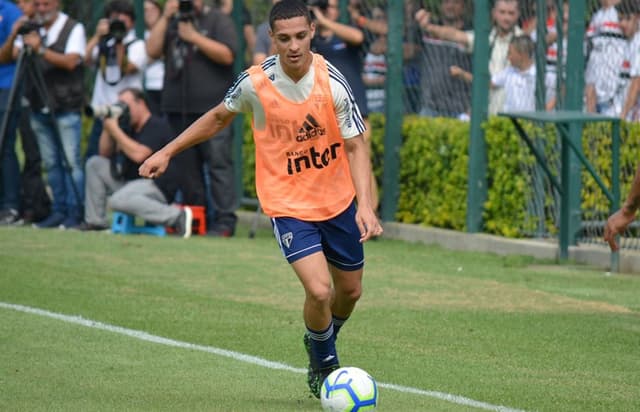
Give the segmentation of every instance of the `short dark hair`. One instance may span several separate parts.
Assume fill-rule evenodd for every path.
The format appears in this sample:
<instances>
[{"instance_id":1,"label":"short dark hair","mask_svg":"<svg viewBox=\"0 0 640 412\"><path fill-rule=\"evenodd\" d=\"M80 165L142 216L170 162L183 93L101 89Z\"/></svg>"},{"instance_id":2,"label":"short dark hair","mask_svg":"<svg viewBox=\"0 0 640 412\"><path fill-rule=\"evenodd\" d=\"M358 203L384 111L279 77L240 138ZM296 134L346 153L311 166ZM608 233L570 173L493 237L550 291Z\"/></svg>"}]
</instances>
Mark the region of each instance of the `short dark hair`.
<instances>
[{"instance_id":1,"label":"short dark hair","mask_svg":"<svg viewBox=\"0 0 640 412\"><path fill-rule=\"evenodd\" d=\"M269 25L272 31L273 30L275 21L289 19L297 17L305 17L309 25L312 21L309 9L304 1L298 0L283 0L276 3L271 9L269 16Z\"/></svg>"},{"instance_id":2,"label":"short dark hair","mask_svg":"<svg viewBox=\"0 0 640 412\"><path fill-rule=\"evenodd\" d=\"M124 14L130 17L135 22L135 11L133 6L130 1L126 0L111 0L105 7L104 13L106 18L108 18L114 13Z\"/></svg>"},{"instance_id":3,"label":"short dark hair","mask_svg":"<svg viewBox=\"0 0 640 412\"><path fill-rule=\"evenodd\" d=\"M147 99L145 93L141 89L133 87L129 87L122 89L117 95L121 95L127 92L131 93L136 101L140 101L144 102L147 107L148 105Z\"/></svg>"},{"instance_id":4,"label":"short dark hair","mask_svg":"<svg viewBox=\"0 0 640 412\"><path fill-rule=\"evenodd\" d=\"M640 14L640 0L623 0L615 5L616 10L620 16L631 16L635 14Z\"/></svg>"}]
</instances>

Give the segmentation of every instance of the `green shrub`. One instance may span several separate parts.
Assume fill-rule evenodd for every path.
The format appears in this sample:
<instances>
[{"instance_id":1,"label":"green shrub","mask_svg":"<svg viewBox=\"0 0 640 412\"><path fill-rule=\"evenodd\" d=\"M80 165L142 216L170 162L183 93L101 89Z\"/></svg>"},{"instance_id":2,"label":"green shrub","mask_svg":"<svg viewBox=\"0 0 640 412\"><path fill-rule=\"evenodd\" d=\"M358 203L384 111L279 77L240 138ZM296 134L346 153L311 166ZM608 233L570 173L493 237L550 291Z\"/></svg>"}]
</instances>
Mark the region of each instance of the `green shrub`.
<instances>
[{"instance_id":1,"label":"green shrub","mask_svg":"<svg viewBox=\"0 0 640 412\"><path fill-rule=\"evenodd\" d=\"M469 123L453 119L409 116L404 119L402 130L402 146L400 150L399 191L396 219L400 222L417 224L464 231L466 227L469 145ZM541 189L545 218L542 222L527 205L534 197L535 183L530 172L536 168L536 159L517 133L510 120L500 117L492 117L483 125L487 147L487 172L488 190L487 199L483 207L484 232L509 237L525 237L540 233L540 225L545 234L556 235L558 230L553 219L558 213L559 206L546 176ZM583 131L583 151L608 187L611 180L610 131L609 124L588 124ZM621 188L623 197L628 193L638 156L634 148L640 146L640 124L625 124L622 130L621 169ZM523 126L545 157L551 171L559 182L559 147L557 134L553 125L541 126L523 122ZM372 159L373 171L383 192L381 181L384 164L384 136L385 120L383 115L373 113L369 119L372 131ZM608 201L588 172L583 168L582 211L609 212ZM255 156L249 121L246 121L243 148L245 172L243 178L246 193L255 194L254 183Z\"/></svg>"}]
</instances>

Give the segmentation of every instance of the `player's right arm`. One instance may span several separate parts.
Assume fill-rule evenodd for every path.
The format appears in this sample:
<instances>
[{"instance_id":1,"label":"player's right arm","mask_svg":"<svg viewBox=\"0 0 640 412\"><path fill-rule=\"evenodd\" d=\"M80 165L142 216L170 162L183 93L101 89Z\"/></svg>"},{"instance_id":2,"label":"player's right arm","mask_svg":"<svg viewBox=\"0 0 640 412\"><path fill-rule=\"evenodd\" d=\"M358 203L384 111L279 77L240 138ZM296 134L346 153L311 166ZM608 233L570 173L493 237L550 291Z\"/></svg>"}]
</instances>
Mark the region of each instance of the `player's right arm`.
<instances>
[{"instance_id":1,"label":"player's right arm","mask_svg":"<svg viewBox=\"0 0 640 412\"><path fill-rule=\"evenodd\" d=\"M202 142L214 136L219 132L230 124L236 113L230 111L225 107L224 103L221 103L206 113L193 123L177 137L147 159L139 168L139 173L142 177L155 178L165 172L171 158L190 147Z\"/></svg>"}]
</instances>

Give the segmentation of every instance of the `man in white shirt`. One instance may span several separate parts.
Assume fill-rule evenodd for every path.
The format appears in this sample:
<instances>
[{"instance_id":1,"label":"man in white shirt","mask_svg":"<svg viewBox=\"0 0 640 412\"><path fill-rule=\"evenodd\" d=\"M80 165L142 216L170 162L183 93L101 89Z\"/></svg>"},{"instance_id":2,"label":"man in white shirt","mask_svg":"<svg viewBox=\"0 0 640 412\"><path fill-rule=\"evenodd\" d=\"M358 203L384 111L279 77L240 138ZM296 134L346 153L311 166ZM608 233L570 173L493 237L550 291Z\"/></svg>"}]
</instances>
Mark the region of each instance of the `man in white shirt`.
<instances>
[{"instance_id":1,"label":"man in white shirt","mask_svg":"<svg viewBox=\"0 0 640 412\"><path fill-rule=\"evenodd\" d=\"M112 0L105 8L105 17L98 22L94 36L88 41L86 51L86 65L89 66L95 63L97 68L91 104L93 108L115 104L118 100L119 92L127 88L142 89L143 85L143 72L147 59L144 40L137 38L134 28L135 20L135 13L132 4L126 0ZM85 160L98 153L98 143L103 129L102 120L95 118L93 124L85 156Z\"/></svg>"},{"instance_id":2,"label":"man in white shirt","mask_svg":"<svg viewBox=\"0 0 640 412\"><path fill-rule=\"evenodd\" d=\"M494 24L489 36L490 50L489 71L492 76L506 68L508 64L507 56L511 39L523 33L517 25L519 14L519 0L496 0L491 13ZM432 36L461 44L469 53L473 53L475 35L474 31L464 31L452 27L437 25L430 23L430 15L424 9L417 12L415 17L422 29L428 32ZM489 114L496 114L504 105L505 95L503 89L491 89L489 97Z\"/></svg>"},{"instance_id":3,"label":"man in white shirt","mask_svg":"<svg viewBox=\"0 0 640 412\"><path fill-rule=\"evenodd\" d=\"M615 6L621 0L600 0L601 6L594 14L588 27L586 35L591 47L585 71L585 90L586 110L590 112L609 113L612 105L614 96L618 87L620 69L623 64L626 46L626 41L620 27L618 16Z\"/></svg>"},{"instance_id":4,"label":"man in white shirt","mask_svg":"<svg viewBox=\"0 0 640 412\"><path fill-rule=\"evenodd\" d=\"M513 38L509 46L508 56L509 66L493 76L491 80L492 88L504 90L505 96L504 106L499 110L506 112L521 111L532 111L536 110L535 103L536 71L534 60L535 44L528 35L521 35Z\"/></svg>"}]
</instances>

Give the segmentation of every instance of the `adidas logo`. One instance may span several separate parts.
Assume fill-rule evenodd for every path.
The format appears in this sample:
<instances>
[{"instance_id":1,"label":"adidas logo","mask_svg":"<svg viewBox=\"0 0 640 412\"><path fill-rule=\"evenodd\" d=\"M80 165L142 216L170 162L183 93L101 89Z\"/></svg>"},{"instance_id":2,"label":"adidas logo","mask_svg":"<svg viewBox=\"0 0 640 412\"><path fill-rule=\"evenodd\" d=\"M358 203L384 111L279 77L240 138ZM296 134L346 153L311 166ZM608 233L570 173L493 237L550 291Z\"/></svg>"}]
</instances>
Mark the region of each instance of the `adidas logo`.
<instances>
[{"instance_id":1,"label":"adidas logo","mask_svg":"<svg viewBox=\"0 0 640 412\"><path fill-rule=\"evenodd\" d=\"M308 113L302 125L299 129L296 137L296 141L303 142L308 140L315 139L326 134L326 129L318 124L315 118Z\"/></svg>"}]
</instances>

